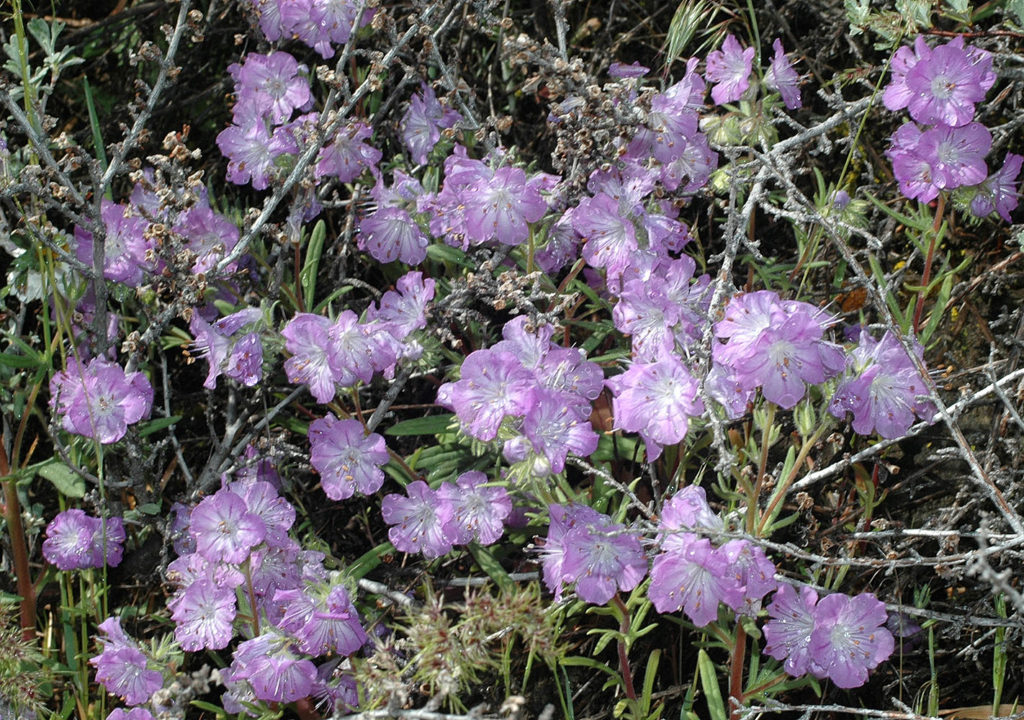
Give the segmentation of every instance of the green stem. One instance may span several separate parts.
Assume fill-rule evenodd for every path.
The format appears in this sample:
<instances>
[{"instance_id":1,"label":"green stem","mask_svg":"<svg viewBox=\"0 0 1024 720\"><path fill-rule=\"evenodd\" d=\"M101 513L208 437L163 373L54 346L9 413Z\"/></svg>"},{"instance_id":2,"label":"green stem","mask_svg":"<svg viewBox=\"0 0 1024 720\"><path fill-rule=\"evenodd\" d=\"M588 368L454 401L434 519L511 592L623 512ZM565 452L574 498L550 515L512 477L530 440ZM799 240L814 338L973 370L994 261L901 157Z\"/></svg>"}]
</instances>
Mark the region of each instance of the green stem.
<instances>
[{"instance_id":1,"label":"green stem","mask_svg":"<svg viewBox=\"0 0 1024 720\"><path fill-rule=\"evenodd\" d=\"M826 422L817 429L803 444L790 472L776 492L761 518L756 529L756 536L762 536L778 505L785 497L788 492L789 488L796 479L800 467L805 460L811 449L829 428L831 423Z\"/></svg>"},{"instance_id":2,"label":"green stem","mask_svg":"<svg viewBox=\"0 0 1024 720\"><path fill-rule=\"evenodd\" d=\"M913 320L913 331L915 335L918 333L925 300L928 293L928 286L930 282L935 249L940 230L945 208L946 197L944 193L940 193L934 219L921 282L921 288L918 294Z\"/></svg>"},{"instance_id":3,"label":"green stem","mask_svg":"<svg viewBox=\"0 0 1024 720\"><path fill-rule=\"evenodd\" d=\"M768 402L767 417L762 432L762 440L761 455L759 461L758 472L753 490L748 498L748 504L746 518L746 531L752 534L758 523L757 515L759 498L764 485L770 442L771 431L774 423L776 408L775 404Z\"/></svg>"}]
</instances>

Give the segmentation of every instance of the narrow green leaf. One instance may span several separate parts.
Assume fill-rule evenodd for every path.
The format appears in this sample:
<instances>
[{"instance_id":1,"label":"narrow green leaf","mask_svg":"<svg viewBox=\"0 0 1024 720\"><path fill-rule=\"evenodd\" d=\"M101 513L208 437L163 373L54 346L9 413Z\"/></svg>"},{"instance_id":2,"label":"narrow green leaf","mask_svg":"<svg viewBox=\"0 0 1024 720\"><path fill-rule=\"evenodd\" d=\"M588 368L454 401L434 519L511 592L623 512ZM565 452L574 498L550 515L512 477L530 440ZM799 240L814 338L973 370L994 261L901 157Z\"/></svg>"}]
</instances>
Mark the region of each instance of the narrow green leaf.
<instances>
[{"instance_id":1,"label":"narrow green leaf","mask_svg":"<svg viewBox=\"0 0 1024 720\"><path fill-rule=\"evenodd\" d=\"M105 152L105 146L102 137L101 130L95 106L91 87L87 79L83 77L83 88L92 135L94 150L97 159L100 165L101 172L105 173L108 165L107 158ZM107 190L108 200L111 192L108 186Z\"/></svg>"},{"instance_id":2,"label":"narrow green leaf","mask_svg":"<svg viewBox=\"0 0 1024 720\"><path fill-rule=\"evenodd\" d=\"M449 431L454 414L448 413L423 417L402 421L385 430L385 434L391 436L402 436L433 435Z\"/></svg>"},{"instance_id":3,"label":"narrow green leaf","mask_svg":"<svg viewBox=\"0 0 1024 720\"><path fill-rule=\"evenodd\" d=\"M140 437L146 437L152 434L175 424L182 419L182 415L176 415L168 417L154 419L142 424L139 433Z\"/></svg>"},{"instance_id":4,"label":"narrow green leaf","mask_svg":"<svg viewBox=\"0 0 1024 720\"><path fill-rule=\"evenodd\" d=\"M698 653L698 665L702 687L707 703L710 716L712 720L727 720L727 714L718 681L714 665L704 649L700 649Z\"/></svg>"},{"instance_id":5,"label":"narrow green leaf","mask_svg":"<svg viewBox=\"0 0 1024 720\"><path fill-rule=\"evenodd\" d=\"M467 546L468 550L482 570L488 575L503 592L512 593L515 588L515 583L491 552L474 541Z\"/></svg>"},{"instance_id":6,"label":"narrow green leaf","mask_svg":"<svg viewBox=\"0 0 1024 720\"><path fill-rule=\"evenodd\" d=\"M60 493L68 497L75 498L82 498L85 493L85 482L83 478L62 462L53 459L37 467L37 474L50 481Z\"/></svg>"},{"instance_id":7,"label":"narrow green leaf","mask_svg":"<svg viewBox=\"0 0 1024 720\"><path fill-rule=\"evenodd\" d=\"M13 368L25 369L37 367L40 363L38 359L34 357L30 357L22 355L16 355L5 352L0 354L0 364Z\"/></svg>"},{"instance_id":8,"label":"narrow green leaf","mask_svg":"<svg viewBox=\"0 0 1024 720\"><path fill-rule=\"evenodd\" d=\"M347 576L355 580L361 579L372 570L381 564L383 555L394 553L396 548L389 542L380 545L365 553L359 558L345 568L344 573Z\"/></svg>"},{"instance_id":9,"label":"narrow green leaf","mask_svg":"<svg viewBox=\"0 0 1024 720\"><path fill-rule=\"evenodd\" d=\"M326 223L321 219L315 225L307 245L305 260L300 275L300 280L303 292L304 306L309 309L314 301L318 268L324 245L326 234Z\"/></svg>"}]
</instances>

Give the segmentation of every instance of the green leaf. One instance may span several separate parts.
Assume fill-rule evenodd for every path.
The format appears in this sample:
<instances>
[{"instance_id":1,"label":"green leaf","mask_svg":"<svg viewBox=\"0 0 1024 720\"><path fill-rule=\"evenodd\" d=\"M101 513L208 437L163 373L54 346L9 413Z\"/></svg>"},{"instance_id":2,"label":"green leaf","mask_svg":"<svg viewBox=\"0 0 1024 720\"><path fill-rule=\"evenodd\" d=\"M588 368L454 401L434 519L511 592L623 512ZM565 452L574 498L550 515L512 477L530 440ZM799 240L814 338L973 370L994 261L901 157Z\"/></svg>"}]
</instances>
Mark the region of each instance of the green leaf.
<instances>
[{"instance_id":1,"label":"green leaf","mask_svg":"<svg viewBox=\"0 0 1024 720\"><path fill-rule=\"evenodd\" d=\"M85 480L64 463L54 459L52 459L38 466L36 473L50 481L60 493L68 497L75 498L82 498L85 494Z\"/></svg>"},{"instance_id":2,"label":"green leaf","mask_svg":"<svg viewBox=\"0 0 1024 720\"><path fill-rule=\"evenodd\" d=\"M168 417L153 419L141 425L139 433L139 437L146 437L154 433L173 425L182 419L182 415L176 415Z\"/></svg>"},{"instance_id":3,"label":"green leaf","mask_svg":"<svg viewBox=\"0 0 1024 720\"><path fill-rule=\"evenodd\" d=\"M161 505L158 503L145 503L140 505L136 508L139 512L146 515L155 516L161 514Z\"/></svg>"},{"instance_id":4,"label":"green leaf","mask_svg":"<svg viewBox=\"0 0 1024 720\"><path fill-rule=\"evenodd\" d=\"M300 280L303 292L304 305L308 308L312 306L315 294L317 274L326 235L326 223L321 219L316 223L310 237L307 247L305 261L300 273Z\"/></svg>"},{"instance_id":5,"label":"green leaf","mask_svg":"<svg viewBox=\"0 0 1024 720\"><path fill-rule=\"evenodd\" d=\"M190 704L193 706L206 711L214 713L218 720L227 718L228 716L224 710L216 705L200 700L192 700Z\"/></svg>"},{"instance_id":6,"label":"green leaf","mask_svg":"<svg viewBox=\"0 0 1024 720\"><path fill-rule=\"evenodd\" d=\"M490 577L503 592L508 593L512 593L515 588L515 583L491 552L486 548L481 546L477 543L473 542L467 546L468 550L482 570Z\"/></svg>"},{"instance_id":7,"label":"green leaf","mask_svg":"<svg viewBox=\"0 0 1024 720\"><path fill-rule=\"evenodd\" d=\"M600 662L591 658L576 656L570 656L561 659L559 663L564 666L570 666L585 667L605 673L613 677L618 678L618 671L604 662Z\"/></svg>"},{"instance_id":8,"label":"green leaf","mask_svg":"<svg viewBox=\"0 0 1024 720\"><path fill-rule=\"evenodd\" d=\"M39 366L40 362L37 358L11 354L8 352L0 353L0 364L14 368L33 368Z\"/></svg>"},{"instance_id":9,"label":"green leaf","mask_svg":"<svg viewBox=\"0 0 1024 720\"><path fill-rule=\"evenodd\" d=\"M1016 19L1018 26L1024 26L1024 0L1010 0L1006 6L1006 10L1016 16Z\"/></svg>"},{"instance_id":10,"label":"green leaf","mask_svg":"<svg viewBox=\"0 0 1024 720\"><path fill-rule=\"evenodd\" d=\"M702 689L706 699L711 720L727 720L727 714L718 681L715 666L703 648L698 651L698 665Z\"/></svg>"},{"instance_id":11,"label":"green leaf","mask_svg":"<svg viewBox=\"0 0 1024 720\"><path fill-rule=\"evenodd\" d=\"M365 553L359 558L349 565L344 571L345 575L355 580L361 579L372 570L381 564L383 555L394 553L396 548L389 542L380 545Z\"/></svg>"},{"instance_id":12,"label":"green leaf","mask_svg":"<svg viewBox=\"0 0 1024 720\"><path fill-rule=\"evenodd\" d=\"M433 435L449 431L454 414L448 413L423 417L402 421L385 430L385 434L391 436L402 436Z\"/></svg>"}]
</instances>

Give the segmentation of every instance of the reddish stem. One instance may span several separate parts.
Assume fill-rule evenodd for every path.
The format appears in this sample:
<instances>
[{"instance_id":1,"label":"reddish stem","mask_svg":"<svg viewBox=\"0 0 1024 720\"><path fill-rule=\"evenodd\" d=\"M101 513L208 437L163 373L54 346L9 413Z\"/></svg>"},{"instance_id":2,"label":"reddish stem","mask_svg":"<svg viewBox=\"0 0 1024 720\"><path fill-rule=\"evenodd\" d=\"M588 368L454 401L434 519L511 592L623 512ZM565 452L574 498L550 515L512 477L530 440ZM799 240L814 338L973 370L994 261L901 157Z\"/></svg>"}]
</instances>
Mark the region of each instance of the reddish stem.
<instances>
[{"instance_id":1,"label":"reddish stem","mask_svg":"<svg viewBox=\"0 0 1024 720\"><path fill-rule=\"evenodd\" d=\"M921 289L918 295L913 321L913 331L915 335L918 333L925 300L927 293L927 287L931 279L931 271L934 258L934 253L945 207L945 195L940 193L936 210L921 282Z\"/></svg>"},{"instance_id":2,"label":"reddish stem","mask_svg":"<svg viewBox=\"0 0 1024 720\"><path fill-rule=\"evenodd\" d=\"M740 709L744 701L743 690L743 673L747 636L742 624L738 624L735 642L732 654L730 668L730 695L731 715L736 720L740 719Z\"/></svg>"},{"instance_id":3,"label":"reddish stem","mask_svg":"<svg viewBox=\"0 0 1024 720\"><path fill-rule=\"evenodd\" d=\"M626 697L631 700L636 700L637 698L629 665L627 649L626 650L625 640L619 640L618 645L618 653ZM630 627L630 618L628 608L617 593L612 599L612 603L618 607L621 612L622 616L620 623L620 632L624 635L628 634Z\"/></svg>"},{"instance_id":4,"label":"reddish stem","mask_svg":"<svg viewBox=\"0 0 1024 720\"><path fill-rule=\"evenodd\" d=\"M5 501L4 510L11 543L18 592L21 597L20 610L20 618L23 640L32 641L35 637L36 613L36 602L35 589L30 577L27 545L21 519L20 505L14 478L10 477L10 469L4 443L6 438L0 438L0 476L3 480Z\"/></svg>"}]
</instances>

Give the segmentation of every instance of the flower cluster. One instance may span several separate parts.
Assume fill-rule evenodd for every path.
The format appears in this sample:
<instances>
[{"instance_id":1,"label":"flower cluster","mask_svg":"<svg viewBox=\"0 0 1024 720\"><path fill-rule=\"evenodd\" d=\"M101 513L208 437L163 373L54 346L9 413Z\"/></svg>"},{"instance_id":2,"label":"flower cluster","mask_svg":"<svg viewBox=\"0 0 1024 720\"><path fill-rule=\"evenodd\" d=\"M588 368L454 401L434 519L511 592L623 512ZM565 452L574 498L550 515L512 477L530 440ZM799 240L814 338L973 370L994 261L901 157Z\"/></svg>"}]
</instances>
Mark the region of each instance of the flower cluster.
<instances>
[{"instance_id":1,"label":"flower cluster","mask_svg":"<svg viewBox=\"0 0 1024 720\"><path fill-rule=\"evenodd\" d=\"M258 308L247 308L224 317L210 325L198 311L194 311L190 323L190 329L194 338L192 348L193 356L207 358L209 368L204 387L214 390L219 375L224 374L247 387L255 386L262 377L263 349L261 337L254 328L262 318L262 311ZM235 335L245 328L250 329L236 338Z\"/></svg>"},{"instance_id":2,"label":"flower cluster","mask_svg":"<svg viewBox=\"0 0 1024 720\"><path fill-rule=\"evenodd\" d=\"M281 332L287 350L292 356L285 361L285 370L290 382L307 384L317 402L328 403L334 398L336 386L351 387L360 382L369 383L375 373L392 373L399 358L416 358L420 351L418 344L409 337L414 331L424 327L426 309L434 294L434 280L424 278L420 272L411 272L399 279L396 290L386 292L377 306L369 309L363 322L350 310L344 310L333 323L328 317L310 313L299 313L292 318Z\"/></svg>"},{"instance_id":3,"label":"flower cluster","mask_svg":"<svg viewBox=\"0 0 1024 720\"><path fill-rule=\"evenodd\" d=\"M237 100L233 110L233 123L216 137L218 146L228 160L228 181L237 184L251 183L256 190L266 189L279 166L298 156L303 146L312 136L320 119L316 112L310 112L313 100L305 68L291 55L282 51L275 51L267 55L249 54L242 65L232 65L229 69L235 84ZM366 124L355 122L338 129L321 150L315 165L316 178L335 177L342 182L350 182L368 168L375 173L382 153L364 142L372 133ZM295 111L305 113L292 120ZM302 3L289 3L287 7L292 8Z\"/></svg>"},{"instance_id":4,"label":"flower cluster","mask_svg":"<svg viewBox=\"0 0 1024 720\"><path fill-rule=\"evenodd\" d=\"M421 552L428 558L438 557L449 552L454 546L477 542L484 545L492 544L502 537L505 520L512 511L511 501L506 490L499 486L488 486L486 477L482 472L470 471L458 476L455 485L445 482L435 491L422 481L415 481L406 486L406 497L396 494L385 495L382 502L382 517L391 526L388 536L397 550L412 553Z\"/></svg>"},{"instance_id":5,"label":"flower cluster","mask_svg":"<svg viewBox=\"0 0 1024 720\"><path fill-rule=\"evenodd\" d=\"M805 395L807 385L817 385L838 374L846 366L843 349L823 337L832 319L816 307L800 301L784 301L772 290L735 295L727 305L724 318L715 325L715 336L724 341L713 346L714 373L708 380L709 393L725 407L730 417L740 416L759 387L766 399L786 409L794 407Z\"/></svg>"},{"instance_id":6,"label":"flower cluster","mask_svg":"<svg viewBox=\"0 0 1024 720\"><path fill-rule=\"evenodd\" d=\"M97 357L84 365L70 357L66 370L55 373L50 383L51 407L60 418L62 427L68 432L92 438L103 444L115 443L127 433L127 427L149 416L153 401L153 388L145 375L138 371L126 373L120 365Z\"/></svg>"},{"instance_id":7,"label":"flower cluster","mask_svg":"<svg viewBox=\"0 0 1024 720\"><path fill-rule=\"evenodd\" d=\"M418 203L419 210L430 214L429 226L432 236L444 239L447 244L462 248L494 241L507 245L517 245L526 241L529 235L529 225L540 221L548 211L548 202L541 193L553 189L558 178L541 172L528 177L521 168L504 165L495 168L480 160L470 158L465 147L456 145L453 154L444 160L445 180L440 192L421 194Z\"/></svg>"},{"instance_id":8,"label":"flower cluster","mask_svg":"<svg viewBox=\"0 0 1024 720\"><path fill-rule=\"evenodd\" d=\"M927 421L934 416L934 407L926 395L926 385L917 367L897 337L887 331L880 341L865 332L861 334L860 343L849 355L847 377L840 382L829 405L829 412L843 420L848 412L853 414L852 429L865 437L875 431L884 438L890 439L902 436L909 430L915 416ZM914 350L919 362L923 356L923 349L914 341Z\"/></svg>"},{"instance_id":9,"label":"flower cluster","mask_svg":"<svg viewBox=\"0 0 1024 720\"><path fill-rule=\"evenodd\" d=\"M638 536L626 530L623 526L588 506L576 504L565 506L555 504L549 506L550 526L543 550L543 575L546 586L554 593L556 601L561 599L563 584L574 583L577 595L587 603L606 604L618 590L629 591L636 587L647 574L647 562Z\"/></svg>"},{"instance_id":10,"label":"flower cluster","mask_svg":"<svg viewBox=\"0 0 1024 720\"><path fill-rule=\"evenodd\" d=\"M701 627L717 620L719 604L724 604L737 613L755 616L765 595L776 588L775 568L761 548L744 539L734 539L716 548L702 533L716 533L722 531L722 522L708 506L704 490L697 486L687 486L674 495L664 506L659 523L661 552L654 558L648 594L658 612L673 612L681 608L696 626Z\"/></svg>"},{"instance_id":11,"label":"flower cluster","mask_svg":"<svg viewBox=\"0 0 1024 720\"><path fill-rule=\"evenodd\" d=\"M893 635L885 626L888 620L884 604L868 592L852 597L839 593L833 593L820 599L813 589L781 584L767 610L771 619L764 626L767 654L784 662L784 668L789 675L798 676L810 673L819 678L828 678L841 688L859 687L866 682L868 673L891 655L895 645Z\"/></svg>"},{"instance_id":12,"label":"flower cluster","mask_svg":"<svg viewBox=\"0 0 1024 720\"><path fill-rule=\"evenodd\" d=\"M126 634L121 626L120 617L110 617L98 626L103 635L100 639L102 652L88 661L96 667L96 681L100 683L111 693L120 697L130 706L140 705L147 702L155 692L163 687L164 678L162 674L135 640Z\"/></svg>"},{"instance_id":13,"label":"flower cluster","mask_svg":"<svg viewBox=\"0 0 1024 720\"><path fill-rule=\"evenodd\" d=\"M246 702L290 702L310 694L354 697L353 693L338 691L343 684L348 689L350 681L332 677L315 664L313 658L332 654L349 655L360 649L368 639L345 587L323 567L324 554L305 550L288 535L296 517L294 508L267 482L250 477L228 482L189 511L185 529L191 541L183 547L186 551L168 567L168 577L178 588L168 605L175 623L175 637L186 651L226 648L236 634L238 618L258 619L263 634L241 643L234 652L232 663L221 675L229 690L223 699L228 712L241 712Z\"/></svg>"},{"instance_id":14,"label":"flower cluster","mask_svg":"<svg viewBox=\"0 0 1024 720\"><path fill-rule=\"evenodd\" d=\"M942 192L969 187L970 209L976 216L983 217L995 211L1008 222L1020 196L1015 182L1024 158L1008 153L1001 169L990 176L985 158L992 146L992 134L983 124L974 121L975 105L983 99L996 81L990 52L964 43L962 36L932 49L920 35L912 46L898 49L891 60L892 78L882 97L888 110L907 110L912 120L905 123L892 136L888 154L901 192L908 198L930 203Z\"/></svg>"},{"instance_id":15,"label":"flower cluster","mask_svg":"<svg viewBox=\"0 0 1024 720\"><path fill-rule=\"evenodd\" d=\"M731 33L724 40L721 48L708 54L706 61L707 67L706 76L708 81L714 83L711 91L712 99L719 105L737 101L743 98L750 86L750 80L756 48L743 48ZM764 84L770 89L779 92L786 107L791 110L801 108L799 85L799 77L785 53L781 40L775 39L773 43L774 56L764 76Z\"/></svg>"},{"instance_id":16,"label":"flower cluster","mask_svg":"<svg viewBox=\"0 0 1024 720\"><path fill-rule=\"evenodd\" d=\"M98 518L90 516L80 509L69 509L58 514L48 525L42 548L44 558L60 570L72 570L118 566L121 562L126 535L122 519L118 517Z\"/></svg>"},{"instance_id":17,"label":"flower cluster","mask_svg":"<svg viewBox=\"0 0 1024 720\"><path fill-rule=\"evenodd\" d=\"M603 374L599 366L586 360L585 355L576 348L563 348L552 342L553 328L548 325L533 327L524 315L508 322L503 329L503 340L488 349L475 351L464 360L459 381L443 384L438 392L438 403L455 411L464 432L483 441L493 441L504 422L510 436L504 444L504 455L510 462L527 464L533 474L540 476L563 471L569 452L588 457L596 448L598 439L589 422L590 403L601 393Z\"/></svg>"},{"instance_id":18,"label":"flower cluster","mask_svg":"<svg viewBox=\"0 0 1024 720\"><path fill-rule=\"evenodd\" d=\"M322 58L327 59L334 56L334 45L346 44L354 32L371 22L375 11L362 0L248 0L258 14L259 25L267 40L274 42L283 39L295 38L318 52Z\"/></svg>"}]
</instances>

